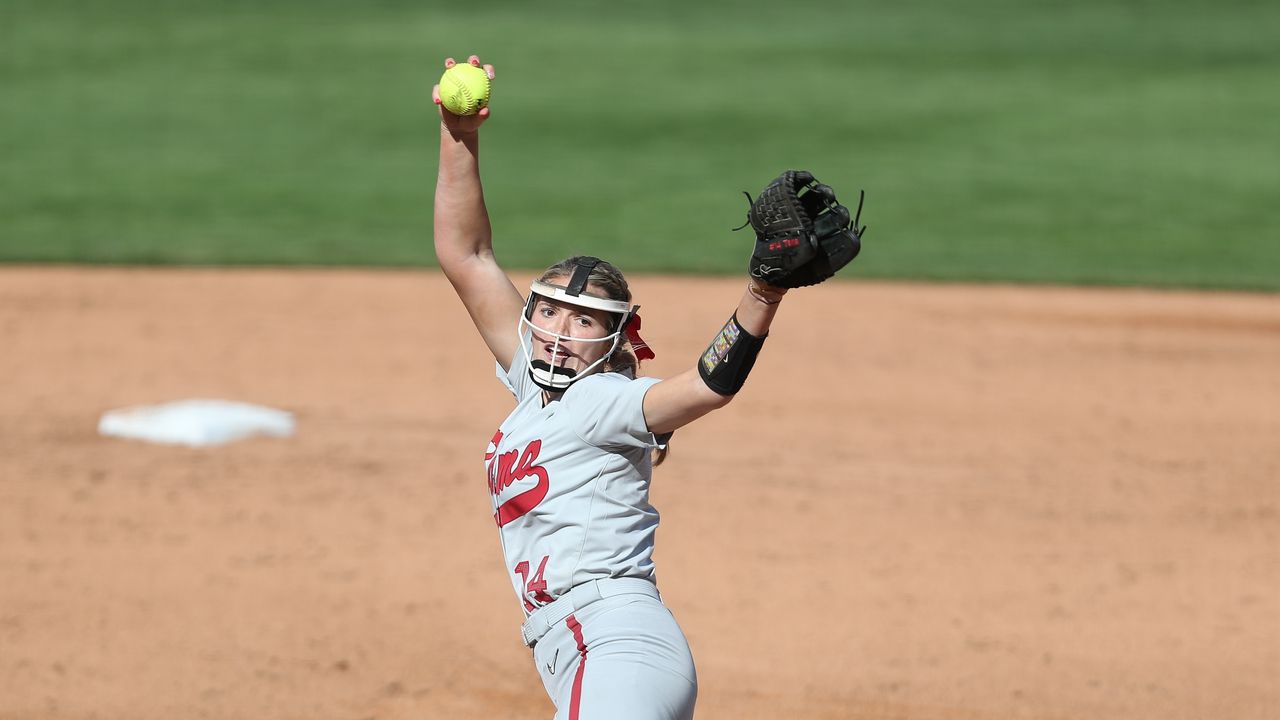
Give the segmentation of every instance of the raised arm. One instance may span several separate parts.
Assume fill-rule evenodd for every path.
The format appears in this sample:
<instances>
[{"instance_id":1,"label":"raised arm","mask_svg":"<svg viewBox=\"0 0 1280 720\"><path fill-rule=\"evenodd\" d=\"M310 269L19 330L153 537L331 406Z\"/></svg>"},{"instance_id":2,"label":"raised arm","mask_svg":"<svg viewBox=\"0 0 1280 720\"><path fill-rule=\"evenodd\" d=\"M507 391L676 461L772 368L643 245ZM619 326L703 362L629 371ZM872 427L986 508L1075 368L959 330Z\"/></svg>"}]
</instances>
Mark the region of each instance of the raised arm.
<instances>
[{"instance_id":1,"label":"raised arm","mask_svg":"<svg viewBox=\"0 0 1280 720\"><path fill-rule=\"evenodd\" d=\"M483 194L479 171L479 128L490 115L487 106L471 117L455 115L441 106L438 84L433 90L433 100L438 107L441 118L439 168L434 207L434 248L439 265L451 283L488 348L503 368L507 369L518 345L516 325L524 304L520 294L495 259L492 247L492 232ZM484 69L492 80L495 72L491 65L481 65L479 57L472 55L467 62ZM454 59L445 60L445 67L453 66Z\"/></svg>"},{"instance_id":2,"label":"raised arm","mask_svg":"<svg viewBox=\"0 0 1280 720\"><path fill-rule=\"evenodd\" d=\"M654 385L645 395L643 409L648 430L658 434L670 432L728 403L743 385L763 344L786 289L822 283L855 257L860 250L862 230L846 208L838 203L833 190L803 171L788 171L773 181L752 204L748 219L756 234L748 285L736 310L691 369Z\"/></svg>"},{"instance_id":3,"label":"raised arm","mask_svg":"<svg viewBox=\"0 0 1280 720\"><path fill-rule=\"evenodd\" d=\"M726 394L712 390L696 364L692 368L655 384L645 395L643 409L646 422L651 432L658 434L671 432L729 403L737 392ZM762 341L768 332L786 289L767 286L751 278L732 319L746 334ZM745 347L751 338L744 338L744 345L734 349L740 352L758 352L759 346L752 348ZM755 355L751 353L750 362L754 362ZM721 338L719 333L713 345ZM720 333L729 329L728 324Z\"/></svg>"}]
</instances>

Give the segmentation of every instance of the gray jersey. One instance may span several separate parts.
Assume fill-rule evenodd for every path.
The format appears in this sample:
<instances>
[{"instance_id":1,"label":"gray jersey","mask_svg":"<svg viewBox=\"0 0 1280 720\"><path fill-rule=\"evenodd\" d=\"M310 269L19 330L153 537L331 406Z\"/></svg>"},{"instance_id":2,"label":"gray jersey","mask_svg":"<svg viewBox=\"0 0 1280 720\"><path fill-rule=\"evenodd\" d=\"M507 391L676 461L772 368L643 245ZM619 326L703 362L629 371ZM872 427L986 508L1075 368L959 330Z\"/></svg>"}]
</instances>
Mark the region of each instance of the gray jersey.
<instances>
[{"instance_id":1,"label":"gray jersey","mask_svg":"<svg viewBox=\"0 0 1280 720\"><path fill-rule=\"evenodd\" d=\"M647 429L642 408L644 393L660 380L653 378L632 378L616 373L595 373L572 384L558 400L543 406L542 390L531 380L523 353L517 352L507 372L498 367L498 378L512 391L519 403L492 438L484 456L495 519L499 529L507 569L526 614L546 604L580 583L600 578L631 577L654 579L652 555L659 516L648 500L651 475L650 451L660 443Z\"/></svg>"}]
</instances>

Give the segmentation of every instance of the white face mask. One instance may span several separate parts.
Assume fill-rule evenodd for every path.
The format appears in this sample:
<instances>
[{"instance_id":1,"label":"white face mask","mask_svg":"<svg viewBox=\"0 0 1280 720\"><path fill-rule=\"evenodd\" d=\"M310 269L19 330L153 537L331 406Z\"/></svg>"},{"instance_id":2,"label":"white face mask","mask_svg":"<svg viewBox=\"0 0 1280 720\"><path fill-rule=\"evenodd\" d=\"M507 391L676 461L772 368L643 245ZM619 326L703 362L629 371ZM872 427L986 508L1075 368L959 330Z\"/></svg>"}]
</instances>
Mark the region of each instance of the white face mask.
<instances>
[{"instance_id":1,"label":"white face mask","mask_svg":"<svg viewBox=\"0 0 1280 720\"><path fill-rule=\"evenodd\" d=\"M626 301L619 301L582 294L570 295L565 288L535 281L532 286L517 328L520 347L529 368L530 376L536 384L546 390L558 392L566 389L574 382L589 374L608 359L621 343L626 323L639 307L632 308ZM617 316L611 333L601 338L582 338L557 333L538 326L532 318L539 297L558 301L569 305L608 312ZM601 357L580 370L558 366L543 360L533 358L534 332L540 337L553 339L550 357L554 360L562 355L561 344L570 342L579 343L608 343L608 348Z\"/></svg>"}]
</instances>

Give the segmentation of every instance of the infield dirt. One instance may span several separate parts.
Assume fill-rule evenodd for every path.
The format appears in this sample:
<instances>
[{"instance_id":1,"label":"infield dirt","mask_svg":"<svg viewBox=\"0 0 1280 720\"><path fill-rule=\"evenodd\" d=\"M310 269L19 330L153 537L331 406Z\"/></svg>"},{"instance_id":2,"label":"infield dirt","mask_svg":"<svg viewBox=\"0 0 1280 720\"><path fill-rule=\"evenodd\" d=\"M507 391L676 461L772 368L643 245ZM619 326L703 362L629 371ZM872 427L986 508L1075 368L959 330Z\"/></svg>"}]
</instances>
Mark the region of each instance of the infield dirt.
<instances>
[{"instance_id":1,"label":"infield dirt","mask_svg":"<svg viewBox=\"0 0 1280 720\"><path fill-rule=\"evenodd\" d=\"M699 718L1135 719L1275 719L1280 707L1280 297L1264 295L844 282L789 295L746 391L728 407L677 433L668 462L656 471L652 499L663 514L657 553L659 585L690 639L699 670ZM512 403L448 283L432 272L8 268L0 272L0 719L75 718L550 718L553 712L518 634L521 615L503 567L481 462L486 442ZM108 409L194 397L228 398L279 407L297 414L296 438L252 440L212 450L163 447L97 436L96 421ZM638 276L631 280L657 357L644 371L662 377L688 367L733 307L741 280Z\"/></svg>"}]
</instances>

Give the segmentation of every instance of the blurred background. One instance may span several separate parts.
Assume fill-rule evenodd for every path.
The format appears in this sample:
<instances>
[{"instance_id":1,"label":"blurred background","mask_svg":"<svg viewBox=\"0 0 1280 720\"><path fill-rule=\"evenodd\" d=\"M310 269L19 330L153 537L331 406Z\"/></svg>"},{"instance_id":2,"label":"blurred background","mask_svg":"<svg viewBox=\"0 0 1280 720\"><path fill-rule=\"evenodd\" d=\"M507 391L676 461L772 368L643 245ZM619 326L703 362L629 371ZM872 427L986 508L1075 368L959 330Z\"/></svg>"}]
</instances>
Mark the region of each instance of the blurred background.
<instances>
[{"instance_id":1,"label":"blurred background","mask_svg":"<svg viewBox=\"0 0 1280 720\"><path fill-rule=\"evenodd\" d=\"M0 16L0 262L430 266L430 224L437 132L430 92L446 57L476 53L497 67L492 121L484 131L484 175L500 258L508 267L542 267L587 243L629 271L741 272L746 238L727 231L743 218L746 199L784 168L808 168L849 201L866 188L867 248L858 271L866 277L1272 289L1280 288L1280 4L1253 0L1076 0L904 0L897 2L516 2L88 0L4 0Z\"/></svg>"}]
</instances>

